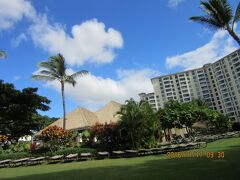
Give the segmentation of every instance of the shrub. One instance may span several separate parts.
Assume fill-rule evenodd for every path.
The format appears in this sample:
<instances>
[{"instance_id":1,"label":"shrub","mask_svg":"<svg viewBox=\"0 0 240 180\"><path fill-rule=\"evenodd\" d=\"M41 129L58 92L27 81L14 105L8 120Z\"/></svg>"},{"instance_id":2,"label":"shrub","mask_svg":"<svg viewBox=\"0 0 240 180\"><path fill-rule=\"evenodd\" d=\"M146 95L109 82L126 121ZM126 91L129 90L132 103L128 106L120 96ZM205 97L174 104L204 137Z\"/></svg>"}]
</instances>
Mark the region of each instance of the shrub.
<instances>
[{"instance_id":1,"label":"shrub","mask_svg":"<svg viewBox=\"0 0 240 180\"><path fill-rule=\"evenodd\" d=\"M87 148L71 147L67 147L69 148L65 148L52 152L50 152L50 151L46 153L46 156L62 155L65 155L79 153L77 154L83 153L87 153L89 152L93 154L94 155L96 154L96 150L91 148Z\"/></svg>"},{"instance_id":2,"label":"shrub","mask_svg":"<svg viewBox=\"0 0 240 180\"><path fill-rule=\"evenodd\" d=\"M24 142L20 143L13 144L8 148L13 152L29 152L30 150L30 143L25 143Z\"/></svg>"},{"instance_id":3,"label":"shrub","mask_svg":"<svg viewBox=\"0 0 240 180\"><path fill-rule=\"evenodd\" d=\"M59 146L66 145L73 141L73 133L71 131L67 131L62 128L55 125L56 126L50 126L42 131L39 137L39 139L43 140L44 143L48 144L50 148L52 151L58 149Z\"/></svg>"},{"instance_id":4,"label":"shrub","mask_svg":"<svg viewBox=\"0 0 240 180\"><path fill-rule=\"evenodd\" d=\"M97 143L94 144L97 144L105 150L106 150L110 151L114 149L119 148L119 128L118 124L112 123L112 122L109 124L101 124L97 123L93 126L92 126L91 130L91 134L92 138L97 138Z\"/></svg>"},{"instance_id":5,"label":"shrub","mask_svg":"<svg viewBox=\"0 0 240 180\"><path fill-rule=\"evenodd\" d=\"M18 159L27 157L31 157L33 155L31 153L27 152L22 152L14 153L10 152L12 153L4 153L0 154L0 160L11 159Z\"/></svg>"}]
</instances>

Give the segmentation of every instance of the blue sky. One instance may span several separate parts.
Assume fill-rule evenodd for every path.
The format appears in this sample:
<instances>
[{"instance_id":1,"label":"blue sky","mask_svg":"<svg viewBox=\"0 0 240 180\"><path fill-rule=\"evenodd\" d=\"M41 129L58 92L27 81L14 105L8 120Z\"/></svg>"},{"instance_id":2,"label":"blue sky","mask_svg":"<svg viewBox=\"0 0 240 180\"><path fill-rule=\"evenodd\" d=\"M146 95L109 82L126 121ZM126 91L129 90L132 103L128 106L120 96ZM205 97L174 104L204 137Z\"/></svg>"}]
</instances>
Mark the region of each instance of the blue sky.
<instances>
[{"instance_id":1,"label":"blue sky","mask_svg":"<svg viewBox=\"0 0 240 180\"><path fill-rule=\"evenodd\" d=\"M40 95L46 96L52 101L50 105L51 109L47 112L41 113L51 116L62 117L62 110L59 86L56 82L47 83L31 80L31 75L38 70L37 63L43 60L47 60L49 56L54 55L60 52L64 55L69 66L69 73L84 69L88 70L92 73L86 77L77 79L77 87L67 86L66 92L67 98L67 111L73 111L78 105L95 110L111 100L122 102L131 97L137 99L140 92L152 92L150 78L158 75L171 73L201 66L206 63L213 62L236 49L238 45L223 31L212 31L199 24L188 21L189 16L202 14L199 8L199 1L185 0L133 0L129 1L125 0L60 0L31 0L0 0L0 48L8 52L8 58L0 63L0 79L13 83L19 89L27 87L38 87ZM238 1L230 0L231 4L236 7Z\"/></svg>"}]
</instances>

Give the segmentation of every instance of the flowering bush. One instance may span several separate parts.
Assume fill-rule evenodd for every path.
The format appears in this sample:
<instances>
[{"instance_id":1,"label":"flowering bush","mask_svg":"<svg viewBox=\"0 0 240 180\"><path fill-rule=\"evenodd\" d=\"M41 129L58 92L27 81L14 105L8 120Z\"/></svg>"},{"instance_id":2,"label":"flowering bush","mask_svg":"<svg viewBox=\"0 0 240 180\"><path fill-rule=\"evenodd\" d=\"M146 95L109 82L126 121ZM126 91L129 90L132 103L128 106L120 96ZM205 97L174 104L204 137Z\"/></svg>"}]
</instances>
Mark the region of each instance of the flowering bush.
<instances>
[{"instance_id":1,"label":"flowering bush","mask_svg":"<svg viewBox=\"0 0 240 180\"><path fill-rule=\"evenodd\" d=\"M112 123L108 124L102 124L96 123L93 127L92 125L91 132L91 136L96 138L97 139L97 143L102 146L105 150L111 150L119 146L119 129L118 124L110 122Z\"/></svg>"},{"instance_id":2,"label":"flowering bush","mask_svg":"<svg viewBox=\"0 0 240 180\"><path fill-rule=\"evenodd\" d=\"M44 142L50 145L51 147L49 148L55 148L57 146L61 145L65 145L71 141L72 141L72 137L73 133L70 131L65 130L62 128L55 125L56 126L50 126L43 130L40 135L39 138Z\"/></svg>"}]
</instances>

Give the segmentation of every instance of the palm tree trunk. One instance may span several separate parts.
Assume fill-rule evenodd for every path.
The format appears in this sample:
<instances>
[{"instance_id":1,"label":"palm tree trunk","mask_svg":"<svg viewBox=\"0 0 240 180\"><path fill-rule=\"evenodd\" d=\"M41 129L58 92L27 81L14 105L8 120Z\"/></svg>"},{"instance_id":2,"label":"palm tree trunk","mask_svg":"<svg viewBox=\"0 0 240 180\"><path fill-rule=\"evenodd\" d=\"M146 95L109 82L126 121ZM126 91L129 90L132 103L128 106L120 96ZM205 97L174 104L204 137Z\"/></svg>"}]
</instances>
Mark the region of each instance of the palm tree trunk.
<instances>
[{"instance_id":1,"label":"palm tree trunk","mask_svg":"<svg viewBox=\"0 0 240 180\"><path fill-rule=\"evenodd\" d=\"M169 141L171 141L171 129L169 127L168 129Z\"/></svg>"},{"instance_id":2,"label":"palm tree trunk","mask_svg":"<svg viewBox=\"0 0 240 180\"><path fill-rule=\"evenodd\" d=\"M165 141L167 141L166 129L164 129L164 131Z\"/></svg>"},{"instance_id":3,"label":"palm tree trunk","mask_svg":"<svg viewBox=\"0 0 240 180\"><path fill-rule=\"evenodd\" d=\"M230 27L227 27L227 29L228 33L232 36L234 40L236 40L240 47L240 39L234 31L235 30L230 29Z\"/></svg>"},{"instance_id":4,"label":"palm tree trunk","mask_svg":"<svg viewBox=\"0 0 240 180\"><path fill-rule=\"evenodd\" d=\"M65 82L61 81L61 89L62 97L63 111L63 129L66 130L66 113L65 100L64 87L64 83Z\"/></svg>"}]
</instances>

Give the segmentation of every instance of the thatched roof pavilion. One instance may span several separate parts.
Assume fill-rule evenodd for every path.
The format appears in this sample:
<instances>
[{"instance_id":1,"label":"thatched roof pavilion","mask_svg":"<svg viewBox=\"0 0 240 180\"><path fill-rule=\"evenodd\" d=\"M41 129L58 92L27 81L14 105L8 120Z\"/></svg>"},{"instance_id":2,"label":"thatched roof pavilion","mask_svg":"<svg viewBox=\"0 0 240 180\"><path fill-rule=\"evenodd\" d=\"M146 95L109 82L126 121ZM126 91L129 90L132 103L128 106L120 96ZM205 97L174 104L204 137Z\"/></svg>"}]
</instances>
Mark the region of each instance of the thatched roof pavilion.
<instances>
[{"instance_id":1,"label":"thatched roof pavilion","mask_svg":"<svg viewBox=\"0 0 240 180\"><path fill-rule=\"evenodd\" d=\"M95 112L93 112L85 108L78 108L72 112L68 113L66 116L66 130L78 130L87 129L97 123L103 124L112 122L116 122L119 120L119 116L115 114L120 110L121 104L114 101L111 101L108 103L103 107ZM63 127L63 118L60 118L48 126L53 126L55 125L59 127ZM41 131L37 133L37 135L41 134L42 129Z\"/></svg>"}]
</instances>

